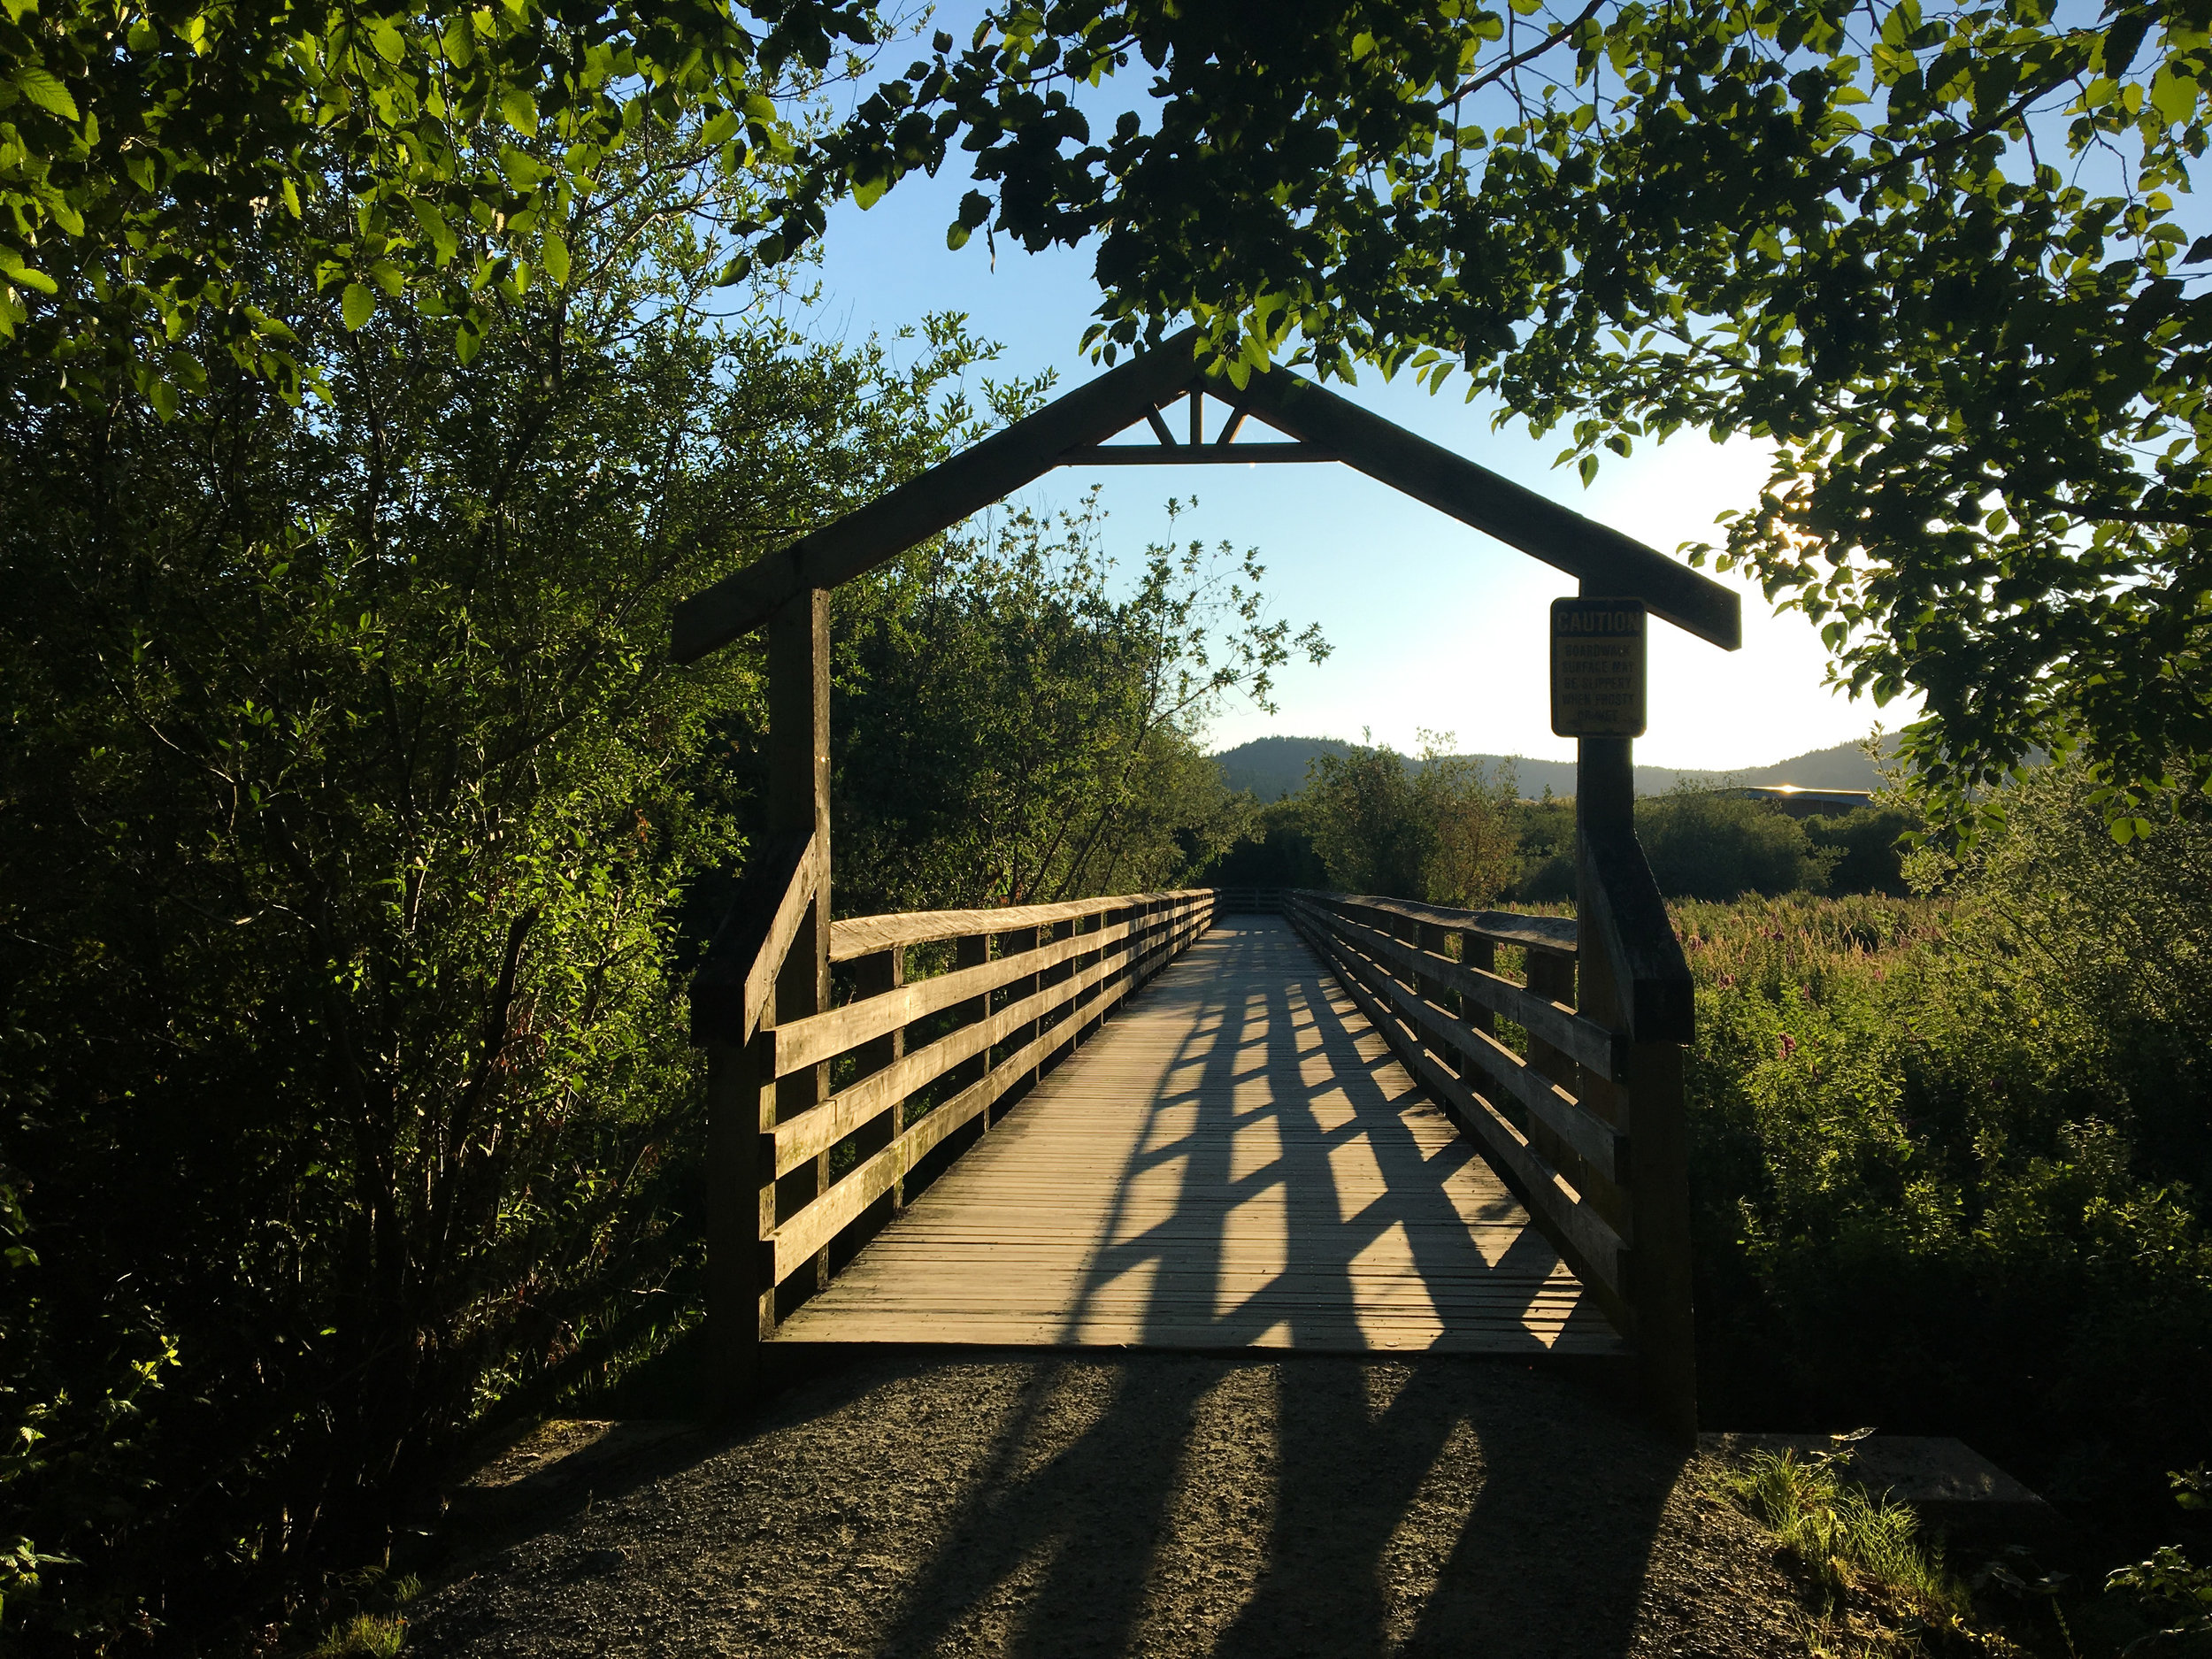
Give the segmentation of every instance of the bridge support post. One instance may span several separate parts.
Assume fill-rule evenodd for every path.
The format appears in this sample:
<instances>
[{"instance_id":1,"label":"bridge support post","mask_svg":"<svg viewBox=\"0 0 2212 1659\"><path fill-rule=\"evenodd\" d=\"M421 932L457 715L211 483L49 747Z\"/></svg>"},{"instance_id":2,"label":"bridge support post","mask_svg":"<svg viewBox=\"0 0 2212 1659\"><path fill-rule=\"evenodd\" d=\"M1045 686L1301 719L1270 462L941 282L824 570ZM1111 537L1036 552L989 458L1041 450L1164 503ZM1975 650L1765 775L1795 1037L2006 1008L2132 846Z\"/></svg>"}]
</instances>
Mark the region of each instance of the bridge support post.
<instances>
[{"instance_id":1,"label":"bridge support post","mask_svg":"<svg viewBox=\"0 0 2212 1659\"><path fill-rule=\"evenodd\" d=\"M785 603L768 628L767 800L761 849L817 841L819 875L749 1041L708 1041L708 1190L706 1297L710 1407L718 1413L736 1409L756 1393L763 1379L761 1343L773 1334L779 1314L772 1238L780 1219L827 1185L826 1156L777 1181L772 1133L779 1121L826 1096L826 1064L779 1080L773 1075L772 1028L829 1007L828 595L816 588ZM815 1279L827 1274L826 1250L815 1263ZM764 892L763 901L772 908L780 895Z\"/></svg>"},{"instance_id":2,"label":"bridge support post","mask_svg":"<svg viewBox=\"0 0 2212 1659\"><path fill-rule=\"evenodd\" d=\"M784 1024L830 1008L829 641L827 591L810 589L785 603L772 617L767 632L769 730L765 825L771 843L812 833L823 851L823 873L776 979L773 1020ZM783 1079L776 1085L775 1121L781 1122L828 1097L829 1065L825 1063ZM825 1151L809 1170L792 1171L790 1194L779 1195L780 1213L787 1199L793 1208L826 1190L830 1183L829 1155ZM800 1287L808 1294L826 1285L830 1266L826 1247Z\"/></svg>"},{"instance_id":3,"label":"bridge support post","mask_svg":"<svg viewBox=\"0 0 2212 1659\"><path fill-rule=\"evenodd\" d=\"M1640 1389L1647 1409L1665 1432L1688 1444L1695 1441L1697 1413L1686 1133L1681 1048L1672 1042L1634 1042L1618 1087L1586 1083L1587 1094L1624 1110L1629 1147L1628 1198L1632 1223L1626 1294ZM1577 825L1578 853L1586 853L1593 837L1627 838L1633 836L1632 739L1584 738L1578 740ZM1617 979L1617 967L1599 921L1602 908L1591 858L1578 856L1578 965L1580 978L1579 1010L1617 1031L1629 1027L1632 1015Z\"/></svg>"}]
</instances>

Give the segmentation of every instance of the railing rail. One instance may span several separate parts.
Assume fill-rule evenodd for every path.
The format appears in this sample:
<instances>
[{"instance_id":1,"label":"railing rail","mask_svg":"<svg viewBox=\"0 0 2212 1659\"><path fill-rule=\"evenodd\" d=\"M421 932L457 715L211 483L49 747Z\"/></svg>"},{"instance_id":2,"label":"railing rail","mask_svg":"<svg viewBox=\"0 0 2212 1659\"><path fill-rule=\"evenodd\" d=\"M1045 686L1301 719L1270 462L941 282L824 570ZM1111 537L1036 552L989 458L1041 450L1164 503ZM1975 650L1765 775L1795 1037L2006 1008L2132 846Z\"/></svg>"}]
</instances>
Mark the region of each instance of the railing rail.
<instances>
[{"instance_id":1,"label":"railing rail","mask_svg":"<svg viewBox=\"0 0 2212 1659\"><path fill-rule=\"evenodd\" d=\"M1406 1066L1479 1147L1643 1359L1647 1389L1671 1424L1694 1423L1694 1372L1688 1353L1686 1184L1681 1178L1681 1041L1688 1037L1690 982L1663 910L1632 841L1589 870L1611 899L1579 921L1445 908L1393 899L1300 890L1290 895L1286 912ZM1498 971L1500 948L1520 950L1525 967L1520 982ZM1520 1048L1501 1037L1501 1020L1521 1028ZM1589 995L1578 999L1578 968Z\"/></svg>"},{"instance_id":2,"label":"railing rail","mask_svg":"<svg viewBox=\"0 0 2212 1659\"><path fill-rule=\"evenodd\" d=\"M1279 888L1229 887L1214 888L1218 914L1282 914L1288 896L1288 889Z\"/></svg>"},{"instance_id":3,"label":"railing rail","mask_svg":"<svg viewBox=\"0 0 2212 1659\"><path fill-rule=\"evenodd\" d=\"M752 1341L771 1338L781 1318L851 1258L863 1241L906 1202L909 1177L963 1130L987 1131L993 1109L1065 1056L1120 1002L1205 932L1217 910L1211 889L1127 895L1049 905L881 916L836 922L830 930L829 959L847 965L854 994L834 1007L778 1022L764 1003L796 931L781 918L805 909L816 862L800 854L781 893L770 875L754 893L756 912L770 917L711 955L694 1016L726 1072L716 1092L725 1117L757 1124L757 1134L716 1174L716 1202L745 1219L718 1229L722 1251L746 1258ZM944 972L909 981L909 951L949 942L952 964ZM757 956L740 972L731 957L742 942L754 942ZM747 994L715 995L714 987L743 985Z\"/></svg>"}]
</instances>

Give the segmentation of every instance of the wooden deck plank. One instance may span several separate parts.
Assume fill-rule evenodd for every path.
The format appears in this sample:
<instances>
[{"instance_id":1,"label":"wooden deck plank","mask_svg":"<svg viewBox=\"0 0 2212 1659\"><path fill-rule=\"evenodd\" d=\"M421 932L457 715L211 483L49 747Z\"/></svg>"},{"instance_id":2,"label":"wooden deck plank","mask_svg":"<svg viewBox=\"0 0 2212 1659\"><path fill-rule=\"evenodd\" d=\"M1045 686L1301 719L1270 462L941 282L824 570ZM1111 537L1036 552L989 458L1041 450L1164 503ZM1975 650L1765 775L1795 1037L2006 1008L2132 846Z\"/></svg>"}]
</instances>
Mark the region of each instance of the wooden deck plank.
<instances>
[{"instance_id":1,"label":"wooden deck plank","mask_svg":"<svg viewBox=\"0 0 2212 1659\"><path fill-rule=\"evenodd\" d=\"M777 1341L1525 1353L1617 1354L1620 1340L1492 1170L1409 1078L1300 939L1276 918L1239 917L1217 925L1053 1074L780 1329Z\"/></svg>"}]
</instances>

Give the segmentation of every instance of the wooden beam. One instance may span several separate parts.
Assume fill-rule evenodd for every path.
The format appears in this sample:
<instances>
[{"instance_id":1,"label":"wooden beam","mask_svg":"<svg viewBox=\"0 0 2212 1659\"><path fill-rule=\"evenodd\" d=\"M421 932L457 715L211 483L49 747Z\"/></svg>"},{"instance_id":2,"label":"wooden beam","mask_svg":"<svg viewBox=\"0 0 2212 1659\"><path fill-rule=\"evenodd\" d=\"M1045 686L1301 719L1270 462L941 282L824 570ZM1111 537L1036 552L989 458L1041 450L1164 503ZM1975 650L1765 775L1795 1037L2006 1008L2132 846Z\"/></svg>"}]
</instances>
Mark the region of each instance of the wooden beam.
<instances>
[{"instance_id":1,"label":"wooden beam","mask_svg":"<svg viewBox=\"0 0 2212 1659\"><path fill-rule=\"evenodd\" d=\"M1640 599L1654 612L1702 639L1733 651L1742 643L1739 595L1628 537L1377 416L1286 368L1253 373L1240 403L1268 424L1307 443L1340 453L1347 463L1398 490L1580 579L1586 594Z\"/></svg>"},{"instance_id":2,"label":"wooden beam","mask_svg":"<svg viewBox=\"0 0 2212 1659\"><path fill-rule=\"evenodd\" d=\"M1351 458L1336 451L1298 442L1255 442L1225 445L1217 442L1202 446L1188 444L1125 444L1089 446L1071 450L1062 456L1056 465L1071 466L1161 465L1216 465L1340 462Z\"/></svg>"},{"instance_id":3,"label":"wooden beam","mask_svg":"<svg viewBox=\"0 0 2212 1659\"><path fill-rule=\"evenodd\" d=\"M783 604L810 588L833 589L1001 499L1051 469L1067 450L1101 443L1191 383L1201 371L1194 355L1196 330L1185 330L879 497L679 603L672 620L672 659L685 664L761 626Z\"/></svg>"}]
</instances>

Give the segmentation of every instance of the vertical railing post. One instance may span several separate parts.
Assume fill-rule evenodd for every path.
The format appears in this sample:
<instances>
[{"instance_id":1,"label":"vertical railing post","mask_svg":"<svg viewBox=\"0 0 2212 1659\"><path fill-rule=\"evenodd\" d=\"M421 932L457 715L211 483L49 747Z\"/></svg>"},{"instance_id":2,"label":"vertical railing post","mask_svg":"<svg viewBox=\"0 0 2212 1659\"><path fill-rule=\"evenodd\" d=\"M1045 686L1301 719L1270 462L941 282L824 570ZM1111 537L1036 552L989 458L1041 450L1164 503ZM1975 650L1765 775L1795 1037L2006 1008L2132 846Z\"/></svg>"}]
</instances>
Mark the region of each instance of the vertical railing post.
<instances>
[{"instance_id":1,"label":"vertical railing post","mask_svg":"<svg viewBox=\"0 0 2212 1659\"><path fill-rule=\"evenodd\" d=\"M1007 956L1034 950L1052 939L1056 929L1048 926L1013 930L1002 937L1002 951ZM1010 1052L1017 1052L1041 1035L1041 1020L1033 1020L1017 1026L1004 1041ZM1013 981L1007 993L1009 1003L1018 1002L1043 988L1041 974L1032 974ZM1033 1084L1041 1071L1034 1067L1028 1075L1028 1081Z\"/></svg>"},{"instance_id":2,"label":"vertical railing post","mask_svg":"<svg viewBox=\"0 0 2212 1659\"><path fill-rule=\"evenodd\" d=\"M708 1250L706 1292L711 1402L716 1410L732 1410L749 1398L761 1380L761 1343L772 1335L778 1317L772 1238L780 1217L826 1179L826 1159L787 1178L788 1192L776 1180L772 1133L779 1122L826 1095L827 1066L816 1066L779 1082L774 1074L772 1030L776 1024L823 1010L829 998L828 649L826 591L811 590L785 603L772 618L767 631L769 728L765 743L767 786L762 849L812 844L818 879L749 1040L710 1039L708 1045ZM763 889L764 901L772 906L782 895ZM817 1273L827 1271L826 1251Z\"/></svg>"},{"instance_id":3,"label":"vertical railing post","mask_svg":"<svg viewBox=\"0 0 2212 1659\"><path fill-rule=\"evenodd\" d=\"M853 964L857 997L864 999L900 989L904 980L904 948L897 945L857 958ZM904 1127L903 1097L895 1099L883 1113L860 1131L856 1144L863 1160L894 1141ZM856 1056L864 1077L890 1067L905 1057L906 1030L900 1026L864 1046ZM895 1179L887 1195L886 1211L893 1215L904 1207L904 1180Z\"/></svg>"},{"instance_id":4,"label":"vertical railing post","mask_svg":"<svg viewBox=\"0 0 2212 1659\"><path fill-rule=\"evenodd\" d=\"M1458 1012L1459 995L1441 981L1425 973L1417 973L1416 987L1424 999L1455 1013ZM1434 923L1424 922L1418 925L1416 943L1424 951L1440 956L1449 955L1448 933L1446 928Z\"/></svg>"},{"instance_id":5,"label":"vertical railing post","mask_svg":"<svg viewBox=\"0 0 2212 1659\"><path fill-rule=\"evenodd\" d=\"M1494 972L1496 966L1496 949L1494 941L1479 936L1471 931L1462 933L1462 961L1470 967L1486 972ZM1495 1016L1487 1007L1468 999L1463 999L1462 1014L1469 1024L1480 1032L1494 1036L1497 1027Z\"/></svg>"},{"instance_id":6,"label":"vertical railing post","mask_svg":"<svg viewBox=\"0 0 2212 1659\"><path fill-rule=\"evenodd\" d=\"M1618 1087L1586 1077L1582 1092L1592 1105L1624 1125L1629 1138L1628 1195L1632 1220L1626 1295L1640 1378L1647 1406L1665 1430L1681 1440L1694 1440L1697 1416L1686 1136L1681 1048L1673 1042L1631 1042L1626 1071ZM1617 1032L1631 1028L1633 1018L1599 917L1610 911L1601 894L1590 846L1601 837L1615 847L1634 849L1632 740L1623 738L1578 739L1577 803L1578 949L1582 1011Z\"/></svg>"},{"instance_id":7,"label":"vertical railing post","mask_svg":"<svg viewBox=\"0 0 2212 1659\"><path fill-rule=\"evenodd\" d=\"M990 960L990 937L987 933L959 936L954 941L954 972L981 965ZM949 1072L941 1091L947 1095L954 1094L987 1075L992 1061L987 1049ZM989 1018L989 999L988 994L956 1003L951 1011L951 1024L956 1028L972 1025ZM978 1115L974 1133L978 1137L987 1134L991 1125L990 1113L987 1108Z\"/></svg>"}]
</instances>

